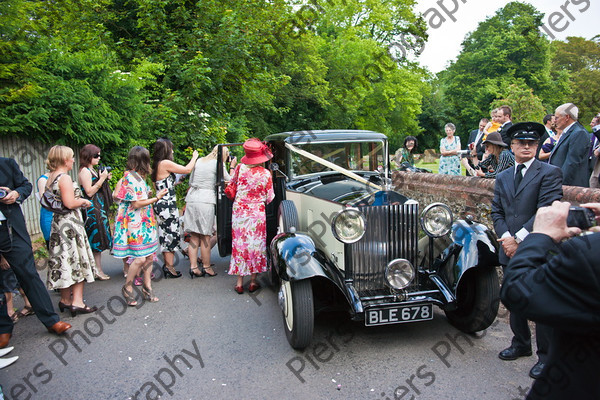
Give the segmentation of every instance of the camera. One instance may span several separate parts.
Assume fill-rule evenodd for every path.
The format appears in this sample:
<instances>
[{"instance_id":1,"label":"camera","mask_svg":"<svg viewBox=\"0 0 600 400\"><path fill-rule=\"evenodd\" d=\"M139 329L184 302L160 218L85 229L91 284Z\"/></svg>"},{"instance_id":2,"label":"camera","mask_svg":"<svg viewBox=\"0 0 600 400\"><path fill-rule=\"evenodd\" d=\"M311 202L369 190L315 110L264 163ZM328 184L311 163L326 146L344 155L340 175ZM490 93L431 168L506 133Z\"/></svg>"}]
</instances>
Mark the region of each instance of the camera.
<instances>
[{"instance_id":1,"label":"camera","mask_svg":"<svg viewBox=\"0 0 600 400\"><path fill-rule=\"evenodd\" d=\"M462 158L469 158L471 157L470 150L458 150L457 155Z\"/></svg>"},{"instance_id":2,"label":"camera","mask_svg":"<svg viewBox=\"0 0 600 400\"><path fill-rule=\"evenodd\" d=\"M234 156L230 154L228 157L228 160L226 160L230 163L232 162L235 157L236 156Z\"/></svg>"},{"instance_id":3,"label":"camera","mask_svg":"<svg viewBox=\"0 0 600 400\"><path fill-rule=\"evenodd\" d=\"M101 172L105 171L109 173L111 172L113 168L109 166L101 166L100 168L100 172Z\"/></svg>"},{"instance_id":4,"label":"camera","mask_svg":"<svg viewBox=\"0 0 600 400\"><path fill-rule=\"evenodd\" d=\"M567 219L567 227L577 227L582 230L586 230L595 225L595 213L591 210L586 208L575 206L571 206L569 209L569 213Z\"/></svg>"},{"instance_id":5,"label":"camera","mask_svg":"<svg viewBox=\"0 0 600 400\"><path fill-rule=\"evenodd\" d=\"M5 189L0 189L0 199L3 199L8 193Z\"/></svg>"}]
</instances>

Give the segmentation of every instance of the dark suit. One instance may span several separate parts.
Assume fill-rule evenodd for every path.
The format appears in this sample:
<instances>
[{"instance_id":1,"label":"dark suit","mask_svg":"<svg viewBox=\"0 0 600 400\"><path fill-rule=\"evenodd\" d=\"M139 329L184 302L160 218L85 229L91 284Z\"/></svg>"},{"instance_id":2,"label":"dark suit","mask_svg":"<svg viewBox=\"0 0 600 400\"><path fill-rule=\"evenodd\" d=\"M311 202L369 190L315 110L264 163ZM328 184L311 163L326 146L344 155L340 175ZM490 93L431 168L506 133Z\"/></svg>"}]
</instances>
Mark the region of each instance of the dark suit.
<instances>
[{"instance_id":1,"label":"dark suit","mask_svg":"<svg viewBox=\"0 0 600 400\"><path fill-rule=\"evenodd\" d=\"M36 315L46 327L50 327L60 320L54 310L47 290L40 278L35 267L30 238L26 228L25 220L21 210L20 204L31 194L32 185L25 177L16 162L12 159L0 157L0 185L17 191L20 195L16 203L8 205L0 202L0 210L4 215L6 219L0 226L0 251L9 263L21 286L31 303ZM4 302L0 308L0 334L12 332L13 324L7 313L6 305Z\"/></svg>"},{"instance_id":2,"label":"dark suit","mask_svg":"<svg viewBox=\"0 0 600 400\"><path fill-rule=\"evenodd\" d=\"M562 169L563 173L563 184L566 185L586 187L589 185L589 178L588 161L590 142L589 134L579 122L575 122L567 131L563 132L558 142L555 146L550 156L549 163Z\"/></svg>"},{"instance_id":3,"label":"dark suit","mask_svg":"<svg viewBox=\"0 0 600 400\"><path fill-rule=\"evenodd\" d=\"M531 232L537 209L541 207L551 205L553 201L562 199L562 173L560 169L535 159L527 170L518 188L515 190L514 184L515 166L503 171L497 176L492 204L492 217L496 234L500 237L508 231L513 237L522 227ZM512 312L510 316L510 325L513 332L512 346L520 350L531 350L531 334L527 323L527 319L517 313ZM536 332L539 359L543 362L546 355L549 332L541 325L537 325ZM509 260L501 246L499 259L501 265L506 266Z\"/></svg>"},{"instance_id":4,"label":"dark suit","mask_svg":"<svg viewBox=\"0 0 600 400\"><path fill-rule=\"evenodd\" d=\"M508 129L513 125L512 121L509 121L506 123L498 129L498 133L500 133L502 137L502 139L507 145L510 150L511 140L507 133Z\"/></svg>"},{"instance_id":5,"label":"dark suit","mask_svg":"<svg viewBox=\"0 0 600 400\"><path fill-rule=\"evenodd\" d=\"M475 146L475 147L477 154L478 159L481 160L485 151L484 146L482 143L483 141L483 135L482 135L477 143L476 144L475 141L476 140L479 133L479 129L476 129L472 131L471 130L467 145L467 148L471 143L475 143Z\"/></svg>"},{"instance_id":6,"label":"dark suit","mask_svg":"<svg viewBox=\"0 0 600 400\"><path fill-rule=\"evenodd\" d=\"M529 319L553 327L553 334L550 340L550 351L541 377L536 380L527 399L560 399L595 400L600 399L600 381L597 376L600 369L600 265L598 261L598 250L600 246L600 232L591 235L573 238L557 245L549 236L542 234L531 234L523 241L505 271L501 295L502 301L511 312L515 311Z\"/></svg>"}]
</instances>

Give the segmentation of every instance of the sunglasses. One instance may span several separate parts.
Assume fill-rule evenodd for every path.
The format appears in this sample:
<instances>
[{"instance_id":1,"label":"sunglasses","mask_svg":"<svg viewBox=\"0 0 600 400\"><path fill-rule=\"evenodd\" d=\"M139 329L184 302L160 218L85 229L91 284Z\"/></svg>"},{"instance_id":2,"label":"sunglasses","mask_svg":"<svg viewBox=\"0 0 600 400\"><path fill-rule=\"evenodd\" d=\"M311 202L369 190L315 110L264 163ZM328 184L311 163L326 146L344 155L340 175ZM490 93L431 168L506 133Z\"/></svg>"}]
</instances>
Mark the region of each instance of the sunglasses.
<instances>
[{"instance_id":1,"label":"sunglasses","mask_svg":"<svg viewBox=\"0 0 600 400\"><path fill-rule=\"evenodd\" d=\"M94 155L93 154L93 158L100 158L101 157L99 153Z\"/></svg>"}]
</instances>

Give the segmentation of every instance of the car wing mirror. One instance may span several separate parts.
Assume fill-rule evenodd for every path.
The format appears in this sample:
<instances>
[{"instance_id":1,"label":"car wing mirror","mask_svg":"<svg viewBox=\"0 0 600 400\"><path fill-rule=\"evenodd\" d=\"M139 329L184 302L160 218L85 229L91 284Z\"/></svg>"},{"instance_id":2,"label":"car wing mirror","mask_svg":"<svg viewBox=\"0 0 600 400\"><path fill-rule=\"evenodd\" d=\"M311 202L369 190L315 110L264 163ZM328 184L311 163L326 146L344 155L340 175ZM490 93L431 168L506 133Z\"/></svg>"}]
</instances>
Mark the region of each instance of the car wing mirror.
<instances>
[{"instance_id":1,"label":"car wing mirror","mask_svg":"<svg viewBox=\"0 0 600 400\"><path fill-rule=\"evenodd\" d=\"M289 181L289 177L284 173L281 171L278 164L274 162L271 162L269 166L269 168L271 171L278 172L285 177L287 181Z\"/></svg>"}]
</instances>

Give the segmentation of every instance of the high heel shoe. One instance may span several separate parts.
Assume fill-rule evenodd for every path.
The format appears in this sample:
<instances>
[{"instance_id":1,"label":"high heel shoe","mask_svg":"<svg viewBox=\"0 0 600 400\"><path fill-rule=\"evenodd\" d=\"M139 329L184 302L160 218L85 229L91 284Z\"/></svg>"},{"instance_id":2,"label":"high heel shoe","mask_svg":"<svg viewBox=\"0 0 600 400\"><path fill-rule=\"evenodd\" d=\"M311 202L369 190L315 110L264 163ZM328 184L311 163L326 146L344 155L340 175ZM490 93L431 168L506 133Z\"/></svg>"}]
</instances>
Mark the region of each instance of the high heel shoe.
<instances>
[{"instance_id":1,"label":"high heel shoe","mask_svg":"<svg viewBox=\"0 0 600 400\"><path fill-rule=\"evenodd\" d=\"M150 302L157 302L159 301L158 297L154 296L153 290L145 287L144 285L142 288L142 293L144 297L144 299Z\"/></svg>"},{"instance_id":2,"label":"high heel shoe","mask_svg":"<svg viewBox=\"0 0 600 400\"><path fill-rule=\"evenodd\" d=\"M200 271L201 270L197 267L195 268L190 268L189 273L192 280L195 277L202 277L205 275L205 271L204 270Z\"/></svg>"},{"instance_id":3,"label":"high heel shoe","mask_svg":"<svg viewBox=\"0 0 600 400\"><path fill-rule=\"evenodd\" d=\"M214 265L215 264L211 264L208 268L209 269L210 269L214 272L211 274L207 272L207 268L204 267L202 269L202 276L211 277L217 276L219 274L213 269L212 265Z\"/></svg>"},{"instance_id":4,"label":"high heel shoe","mask_svg":"<svg viewBox=\"0 0 600 400\"><path fill-rule=\"evenodd\" d=\"M127 291L126 289L126 285L125 284L122 288L122 294L125 299L128 306L135 306L137 305L137 301L135 299L133 291L133 286L131 291Z\"/></svg>"},{"instance_id":5,"label":"high heel shoe","mask_svg":"<svg viewBox=\"0 0 600 400\"><path fill-rule=\"evenodd\" d=\"M71 307L71 305L64 304L61 300L60 302L59 300L58 307L61 313L65 311L65 309L70 309Z\"/></svg>"},{"instance_id":6,"label":"high heel shoe","mask_svg":"<svg viewBox=\"0 0 600 400\"><path fill-rule=\"evenodd\" d=\"M97 307L96 306L90 307L86 305L85 307L81 307L75 306L71 305L73 306L70 306L70 312L72 317L75 317L79 312L79 314L83 314L92 313L97 311Z\"/></svg>"},{"instance_id":7,"label":"high heel shoe","mask_svg":"<svg viewBox=\"0 0 600 400\"><path fill-rule=\"evenodd\" d=\"M169 278L178 278L182 276L181 272L175 270L175 274L170 271L167 267L165 263L162 268L164 276L166 279Z\"/></svg>"}]
</instances>

